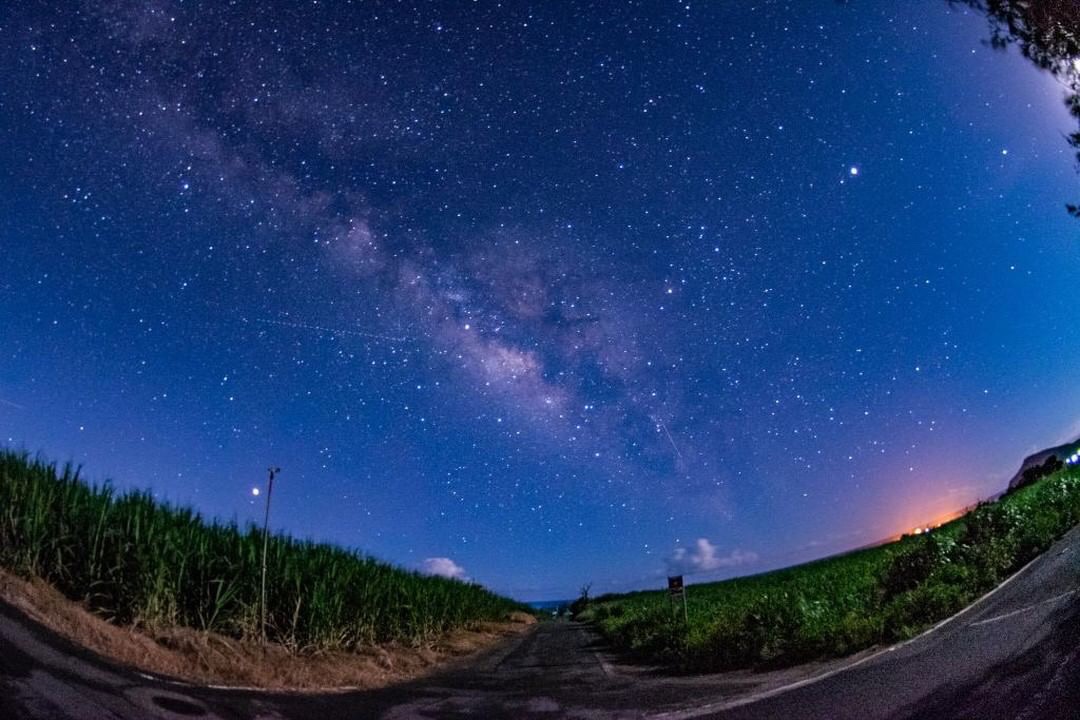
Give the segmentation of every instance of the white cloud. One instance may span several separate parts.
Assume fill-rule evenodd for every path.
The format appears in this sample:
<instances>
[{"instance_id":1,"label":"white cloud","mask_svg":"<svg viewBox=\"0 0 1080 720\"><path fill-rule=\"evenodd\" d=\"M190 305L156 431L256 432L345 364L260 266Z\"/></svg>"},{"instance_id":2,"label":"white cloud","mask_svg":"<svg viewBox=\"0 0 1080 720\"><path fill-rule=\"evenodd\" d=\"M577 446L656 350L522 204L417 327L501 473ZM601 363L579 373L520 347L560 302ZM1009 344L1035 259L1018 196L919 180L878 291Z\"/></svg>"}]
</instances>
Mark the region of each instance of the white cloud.
<instances>
[{"instance_id":1,"label":"white cloud","mask_svg":"<svg viewBox=\"0 0 1080 720\"><path fill-rule=\"evenodd\" d=\"M692 574L757 563L758 555L754 552L735 549L726 555L718 555L718 548L706 538L699 538L691 548L677 547L667 561L668 571L670 575Z\"/></svg>"},{"instance_id":2,"label":"white cloud","mask_svg":"<svg viewBox=\"0 0 1080 720\"><path fill-rule=\"evenodd\" d=\"M446 557L425 558L421 565L421 571L427 574L465 581L469 579L464 568L459 565L451 559Z\"/></svg>"}]
</instances>

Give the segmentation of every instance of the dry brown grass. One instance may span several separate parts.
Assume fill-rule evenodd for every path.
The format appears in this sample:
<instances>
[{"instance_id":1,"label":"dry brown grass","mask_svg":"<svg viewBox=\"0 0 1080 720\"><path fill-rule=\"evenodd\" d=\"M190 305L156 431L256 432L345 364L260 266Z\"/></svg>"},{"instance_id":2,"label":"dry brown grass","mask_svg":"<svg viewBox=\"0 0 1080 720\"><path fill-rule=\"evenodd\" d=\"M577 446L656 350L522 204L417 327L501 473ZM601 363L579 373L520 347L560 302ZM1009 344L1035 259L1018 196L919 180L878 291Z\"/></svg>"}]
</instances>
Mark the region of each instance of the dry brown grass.
<instances>
[{"instance_id":1,"label":"dry brown grass","mask_svg":"<svg viewBox=\"0 0 1080 720\"><path fill-rule=\"evenodd\" d=\"M201 684L237 686L281 690L320 690L350 688L371 689L421 677L451 660L478 653L509 637L525 632L536 619L526 613L515 613L509 623L479 623L474 629L453 631L431 646L417 647L394 645L365 648L355 652L333 651L294 653L278 645L236 640L213 633L183 628L156 630L115 626L65 597L49 584L37 578L27 580L0 569L0 598L65 638L119 664L150 673Z\"/></svg>"}]
</instances>

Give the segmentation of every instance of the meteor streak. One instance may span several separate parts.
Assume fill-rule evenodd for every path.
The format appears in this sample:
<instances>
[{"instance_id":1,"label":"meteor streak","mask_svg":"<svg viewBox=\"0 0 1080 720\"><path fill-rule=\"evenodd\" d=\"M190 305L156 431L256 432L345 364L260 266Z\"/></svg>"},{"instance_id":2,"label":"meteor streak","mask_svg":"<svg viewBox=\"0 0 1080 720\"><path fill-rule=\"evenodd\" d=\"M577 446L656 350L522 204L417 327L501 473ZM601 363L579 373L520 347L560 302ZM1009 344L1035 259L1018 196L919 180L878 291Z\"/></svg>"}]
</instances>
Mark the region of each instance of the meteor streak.
<instances>
[{"instance_id":1,"label":"meteor streak","mask_svg":"<svg viewBox=\"0 0 1080 720\"><path fill-rule=\"evenodd\" d=\"M671 434L663 421L658 418L653 418L659 428L662 429L672 447L681 463L684 461L683 456L675 443Z\"/></svg>"},{"instance_id":2,"label":"meteor streak","mask_svg":"<svg viewBox=\"0 0 1080 720\"><path fill-rule=\"evenodd\" d=\"M330 327L309 323L260 318L255 318L251 320L241 319L244 323L251 322L304 330L330 335L347 335L398 343L406 342L410 338L402 336L394 336L357 330Z\"/></svg>"}]
</instances>

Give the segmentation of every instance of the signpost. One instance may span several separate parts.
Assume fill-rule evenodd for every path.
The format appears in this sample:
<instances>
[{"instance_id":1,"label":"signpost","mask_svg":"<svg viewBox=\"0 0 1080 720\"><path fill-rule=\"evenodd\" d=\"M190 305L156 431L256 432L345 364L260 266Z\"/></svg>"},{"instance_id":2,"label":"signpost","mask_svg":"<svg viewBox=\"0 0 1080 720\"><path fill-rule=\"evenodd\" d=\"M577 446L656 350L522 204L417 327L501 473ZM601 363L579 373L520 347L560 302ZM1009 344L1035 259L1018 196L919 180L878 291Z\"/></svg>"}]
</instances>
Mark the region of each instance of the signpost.
<instances>
[{"instance_id":1,"label":"signpost","mask_svg":"<svg viewBox=\"0 0 1080 720\"><path fill-rule=\"evenodd\" d=\"M674 612L675 602L676 598L681 598L684 612L684 622L688 625L688 614L686 592L682 575L668 577L668 583L669 601Z\"/></svg>"}]
</instances>

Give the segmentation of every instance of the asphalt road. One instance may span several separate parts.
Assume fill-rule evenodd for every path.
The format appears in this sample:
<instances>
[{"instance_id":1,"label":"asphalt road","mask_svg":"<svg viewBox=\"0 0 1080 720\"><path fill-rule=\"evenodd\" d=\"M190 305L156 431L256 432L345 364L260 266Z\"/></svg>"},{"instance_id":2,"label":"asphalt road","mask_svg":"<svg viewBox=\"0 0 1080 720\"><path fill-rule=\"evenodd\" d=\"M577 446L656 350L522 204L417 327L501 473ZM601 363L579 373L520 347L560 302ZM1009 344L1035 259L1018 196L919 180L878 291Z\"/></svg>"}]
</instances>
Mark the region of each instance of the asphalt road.
<instances>
[{"instance_id":1,"label":"asphalt road","mask_svg":"<svg viewBox=\"0 0 1080 720\"><path fill-rule=\"evenodd\" d=\"M143 718L265 719L408 718L683 718L850 720L951 718L1029 720L1080 720L1080 531L1078 527L1010 582L956 618L909 643L842 660L772 673L674 677L657 669L627 664L610 655L589 628L569 623L546 623L468 664L424 680L384 690L313 695L267 693L195 687L154 678L108 664L38 626L11 607L0 605L0 718L79 720Z\"/></svg>"}]
</instances>

